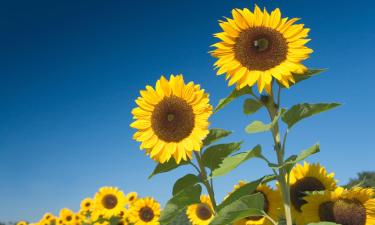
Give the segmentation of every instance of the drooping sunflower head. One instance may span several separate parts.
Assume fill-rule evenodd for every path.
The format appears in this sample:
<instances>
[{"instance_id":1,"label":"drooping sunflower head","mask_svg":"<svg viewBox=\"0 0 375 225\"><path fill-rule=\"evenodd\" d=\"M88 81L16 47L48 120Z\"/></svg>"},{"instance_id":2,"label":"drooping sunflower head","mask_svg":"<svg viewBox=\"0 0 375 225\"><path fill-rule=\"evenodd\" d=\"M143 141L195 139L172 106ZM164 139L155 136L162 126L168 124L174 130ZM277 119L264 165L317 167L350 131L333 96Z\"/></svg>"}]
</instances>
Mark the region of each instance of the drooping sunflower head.
<instances>
[{"instance_id":1,"label":"drooping sunflower head","mask_svg":"<svg viewBox=\"0 0 375 225\"><path fill-rule=\"evenodd\" d=\"M139 225L159 225L158 221L160 217L160 204L152 198L146 197L148 198L140 198L135 201L131 206L129 210L129 221L132 223Z\"/></svg>"},{"instance_id":2,"label":"drooping sunflower head","mask_svg":"<svg viewBox=\"0 0 375 225\"><path fill-rule=\"evenodd\" d=\"M349 225L370 225L375 224L375 207L374 190L369 188L355 188L351 190L346 190L340 187L332 191L326 191L322 193L314 193L304 198L307 202L306 204L302 206L302 211L304 215L304 223L307 224L311 222L317 222L321 221L334 222L338 224Z\"/></svg>"},{"instance_id":3,"label":"drooping sunflower head","mask_svg":"<svg viewBox=\"0 0 375 225\"><path fill-rule=\"evenodd\" d=\"M276 9L269 14L265 8L263 11L256 5L253 13L248 8L232 10L233 19L227 18L226 21L220 21L220 25L223 31L214 35L222 40L212 46L217 48L210 53L218 59L215 64L218 69L217 75L226 74L226 77L229 81L229 85L236 84L237 88L242 88L246 86L253 86L257 81L259 93L265 89L270 94L273 78L283 85L289 88L290 82L295 82L292 74L299 74L304 72L307 68L300 63L309 57L312 50L304 45L310 40L306 39L308 35L309 29L305 28L303 24L293 24L299 19L295 18L288 20L288 18L282 18L280 10Z\"/></svg>"},{"instance_id":4,"label":"drooping sunflower head","mask_svg":"<svg viewBox=\"0 0 375 225\"><path fill-rule=\"evenodd\" d=\"M137 200L138 196L137 192L131 192L127 194L126 197L129 204L132 204Z\"/></svg>"},{"instance_id":5,"label":"drooping sunflower head","mask_svg":"<svg viewBox=\"0 0 375 225\"><path fill-rule=\"evenodd\" d=\"M305 161L303 165L297 164L292 170L289 177L290 189L291 200L292 206L292 214L298 225L303 223L299 222L302 220L304 216L301 212L302 212L301 207L307 202L303 199L306 195L306 192L321 191L327 190L331 191L336 188L336 181L334 178L334 173L328 174L325 168L318 164L310 164Z\"/></svg>"},{"instance_id":6,"label":"drooping sunflower head","mask_svg":"<svg viewBox=\"0 0 375 225\"><path fill-rule=\"evenodd\" d=\"M184 80L182 75L174 76L173 74L168 81L163 75L157 82L155 88L148 86L140 92L141 96L136 101L138 107L131 111L135 120L130 126L138 130L132 137L141 143L141 149L146 149L146 153L153 159L161 163L167 162L172 156L178 164L182 160L187 160L192 158L192 151L199 151L201 147L203 139L207 136L209 123L208 119L212 113L212 107L209 103L209 97L207 93L197 85L192 82L185 84Z\"/></svg>"},{"instance_id":7,"label":"drooping sunflower head","mask_svg":"<svg viewBox=\"0 0 375 225\"><path fill-rule=\"evenodd\" d=\"M212 220L214 216L212 203L209 197L203 194L200 198L201 203L195 204L188 207L186 213L190 221L193 225L208 225Z\"/></svg>"},{"instance_id":8,"label":"drooping sunflower head","mask_svg":"<svg viewBox=\"0 0 375 225\"><path fill-rule=\"evenodd\" d=\"M113 187L102 187L96 194L94 200L94 211L97 211L101 213L106 217L110 217L116 215L117 215L120 210L124 209L126 202L126 198L123 192L118 189L119 188Z\"/></svg>"},{"instance_id":9,"label":"drooping sunflower head","mask_svg":"<svg viewBox=\"0 0 375 225\"><path fill-rule=\"evenodd\" d=\"M83 213L86 213L92 211L94 204L94 202L92 198L85 198L85 199L81 201L80 207L80 211Z\"/></svg>"},{"instance_id":10,"label":"drooping sunflower head","mask_svg":"<svg viewBox=\"0 0 375 225\"><path fill-rule=\"evenodd\" d=\"M264 202L263 209L274 221L278 221L278 220L280 216L280 209L282 205L282 203L280 193L278 190L274 190L267 185L265 184L259 184L254 193L260 193L262 194L264 198ZM234 225L272 225L272 222L262 216L250 216L235 222ZM239 183L235 185L233 191L229 193L229 195L240 188L246 184L248 183L244 181L240 181Z\"/></svg>"}]
</instances>

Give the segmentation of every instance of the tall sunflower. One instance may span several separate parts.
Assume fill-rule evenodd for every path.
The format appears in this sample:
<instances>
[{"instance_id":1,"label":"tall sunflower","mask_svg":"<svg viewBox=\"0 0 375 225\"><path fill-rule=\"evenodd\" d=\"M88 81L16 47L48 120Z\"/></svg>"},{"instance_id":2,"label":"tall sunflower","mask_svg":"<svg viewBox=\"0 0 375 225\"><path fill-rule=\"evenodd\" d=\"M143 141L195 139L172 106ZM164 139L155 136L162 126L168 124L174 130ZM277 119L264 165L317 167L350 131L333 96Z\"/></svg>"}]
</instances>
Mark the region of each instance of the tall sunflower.
<instances>
[{"instance_id":1,"label":"tall sunflower","mask_svg":"<svg viewBox=\"0 0 375 225\"><path fill-rule=\"evenodd\" d=\"M123 192L118 189L119 188L113 187L102 187L96 194L94 198L94 211L100 212L102 214L106 217L110 217L118 214L120 210L124 209L126 202L126 198Z\"/></svg>"},{"instance_id":2,"label":"tall sunflower","mask_svg":"<svg viewBox=\"0 0 375 225\"><path fill-rule=\"evenodd\" d=\"M195 204L188 207L186 213L192 225L208 225L212 220L214 216L212 203L208 195L202 195L200 198L201 203Z\"/></svg>"},{"instance_id":3,"label":"tall sunflower","mask_svg":"<svg viewBox=\"0 0 375 225\"><path fill-rule=\"evenodd\" d=\"M370 188L362 188L358 187L351 190L346 190L340 187L333 191L326 191L323 193L314 193L304 198L307 202L302 208L302 211L304 215L304 220L305 224L312 222L326 221L344 225L375 225L375 207L374 190Z\"/></svg>"},{"instance_id":4,"label":"tall sunflower","mask_svg":"<svg viewBox=\"0 0 375 225\"><path fill-rule=\"evenodd\" d=\"M303 199L306 195L306 192L319 191L325 191L323 190L333 191L336 187L336 181L334 178L334 173L328 174L325 168L318 164L310 164L305 161L303 165L297 164L291 171L289 178L290 192L292 207L291 207L294 220L296 221L297 225L304 225L303 220L304 215L302 212L301 207L307 202Z\"/></svg>"},{"instance_id":5,"label":"tall sunflower","mask_svg":"<svg viewBox=\"0 0 375 225\"><path fill-rule=\"evenodd\" d=\"M265 184L260 184L256 189L255 193L260 193L263 195L264 199L264 206L263 210L275 221L279 221L278 220L280 216L280 209L282 206L281 198L280 194L278 190L274 190L267 185ZM268 219L262 216L252 216L240 220L235 222L234 225L272 225L273 223ZM248 183L244 181L240 181L237 185L234 186L234 189L228 196L236 190Z\"/></svg>"},{"instance_id":6,"label":"tall sunflower","mask_svg":"<svg viewBox=\"0 0 375 225\"><path fill-rule=\"evenodd\" d=\"M140 198L135 201L131 206L129 210L128 218L131 223L135 225L157 225L161 224L158 221L160 217L160 204L152 198Z\"/></svg>"},{"instance_id":7,"label":"tall sunflower","mask_svg":"<svg viewBox=\"0 0 375 225\"><path fill-rule=\"evenodd\" d=\"M290 19L281 17L281 11L277 8L269 14L265 8L263 11L256 5L253 13L248 8L232 10L233 19L226 18L226 21L220 21L220 26L224 31L213 35L222 40L212 46L217 48L210 53L218 59L214 65L219 69L217 73L219 75L226 73L226 77L229 81L230 86L236 83L237 88L242 88L246 86L253 86L257 81L259 92L261 92L265 89L269 94L271 91L271 84L274 77L284 86L289 87L290 82L295 83L293 74L299 74L304 72L307 68L300 63L308 57L313 51L304 45L310 40L306 38L309 32L309 28L304 28L304 24L293 24L300 19L296 18Z\"/></svg>"},{"instance_id":8,"label":"tall sunflower","mask_svg":"<svg viewBox=\"0 0 375 225\"><path fill-rule=\"evenodd\" d=\"M208 119L212 113L212 107L209 103L209 97L207 93L197 85L192 82L185 84L184 80L182 75L171 75L169 82L163 75L156 83L156 87L146 86L146 90L140 92L141 96L136 101L138 107L131 111L135 120L130 126L138 130L132 137L141 143L141 149L146 149L146 153L153 159L161 163L167 162L172 156L178 164L182 160L192 159L192 151L199 151L201 147L203 139L207 136L209 123Z\"/></svg>"}]
</instances>

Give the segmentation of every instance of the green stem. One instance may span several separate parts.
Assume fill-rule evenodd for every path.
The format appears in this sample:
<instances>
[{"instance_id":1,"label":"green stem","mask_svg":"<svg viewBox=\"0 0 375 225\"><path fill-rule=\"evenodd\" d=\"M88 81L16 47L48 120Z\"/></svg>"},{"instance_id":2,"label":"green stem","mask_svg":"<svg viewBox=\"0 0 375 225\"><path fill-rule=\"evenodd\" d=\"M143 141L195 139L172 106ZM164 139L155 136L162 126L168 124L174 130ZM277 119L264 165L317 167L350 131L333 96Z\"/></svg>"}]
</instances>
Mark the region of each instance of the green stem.
<instances>
[{"instance_id":1,"label":"green stem","mask_svg":"<svg viewBox=\"0 0 375 225\"><path fill-rule=\"evenodd\" d=\"M285 168L281 167L279 170L278 181L279 181L284 204L285 216L286 221L287 225L293 225L292 217L291 212L291 207L290 192L289 185L286 179L287 172ZM280 142L280 136L279 125L277 121L271 130L274 142L276 152L277 156L278 165L284 165L284 149L285 145ZM279 105L276 105L273 93L271 93L270 97L267 103L265 103L268 112L272 122L279 112ZM277 103L280 103L280 90L279 88L277 99Z\"/></svg>"},{"instance_id":2,"label":"green stem","mask_svg":"<svg viewBox=\"0 0 375 225\"><path fill-rule=\"evenodd\" d=\"M194 151L195 156L197 160L200 170L200 174L203 184L205 187L208 193L214 209L214 210L216 214L217 206L216 202L213 188L208 180L207 173L205 169L205 167L203 163L202 162L200 154Z\"/></svg>"}]
</instances>

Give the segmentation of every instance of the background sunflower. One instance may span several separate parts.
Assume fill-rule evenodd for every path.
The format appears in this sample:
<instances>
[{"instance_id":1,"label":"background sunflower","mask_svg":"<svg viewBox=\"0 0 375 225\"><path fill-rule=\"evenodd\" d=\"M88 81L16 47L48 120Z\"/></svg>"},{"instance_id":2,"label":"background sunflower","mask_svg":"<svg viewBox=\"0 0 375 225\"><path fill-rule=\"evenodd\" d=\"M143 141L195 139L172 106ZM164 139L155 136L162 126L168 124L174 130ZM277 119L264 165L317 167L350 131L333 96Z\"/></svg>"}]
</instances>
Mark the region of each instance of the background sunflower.
<instances>
[{"instance_id":1,"label":"background sunflower","mask_svg":"<svg viewBox=\"0 0 375 225\"><path fill-rule=\"evenodd\" d=\"M187 209L186 213L190 221L193 225L207 225L211 222L214 217L213 212L214 212L211 200L210 200L209 196L205 195L201 195L200 198L201 203L190 205Z\"/></svg>"}]
</instances>

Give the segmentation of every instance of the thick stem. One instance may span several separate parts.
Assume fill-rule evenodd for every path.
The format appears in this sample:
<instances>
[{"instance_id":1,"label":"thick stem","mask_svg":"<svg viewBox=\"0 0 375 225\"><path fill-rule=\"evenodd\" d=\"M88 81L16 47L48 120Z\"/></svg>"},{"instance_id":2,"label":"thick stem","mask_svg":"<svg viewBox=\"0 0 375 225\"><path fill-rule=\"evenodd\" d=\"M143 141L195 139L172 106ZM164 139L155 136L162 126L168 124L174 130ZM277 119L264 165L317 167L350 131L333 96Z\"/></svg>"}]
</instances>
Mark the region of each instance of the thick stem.
<instances>
[{"instance_id":1,"label":"thick stem","mask_svg":"<svg viewBox=\"0 0 375 225\"><path fill-rule=\"evenodd\" d=\"M194 152L196 158L199 166L201 179L202 179L203 184L205 187L207 191L214 209L214 210L216 214L217 206L214 193L213 186L211 186L209 181L208 180L207 173L203 164L201 160L201 156L196 152Z\"/></svg>"},{"instance_id":2,"label":"thick stem","mask_svg":"<svg viewBox=\"0 0 375 225\"><path fill-rule=\"evenodd\" d=\"M291 212L291 207L290 192L289 185L286 179L287 172L285 168L281 167L279 170L278 181L279 181L284 205L285 217L287 225L293 225L292 217ZM280 136L279 125L277 120L271 131L273 138L279 166L284 164L284 150L280 141ZM275 103L274 97L271 92L271 95L266 104L265 104L271 119L271 121L274 121L275 117L279 114L279 105ZM277 97L277 103L280 103L280 90Z\"/></svg>"}]
</instances>

